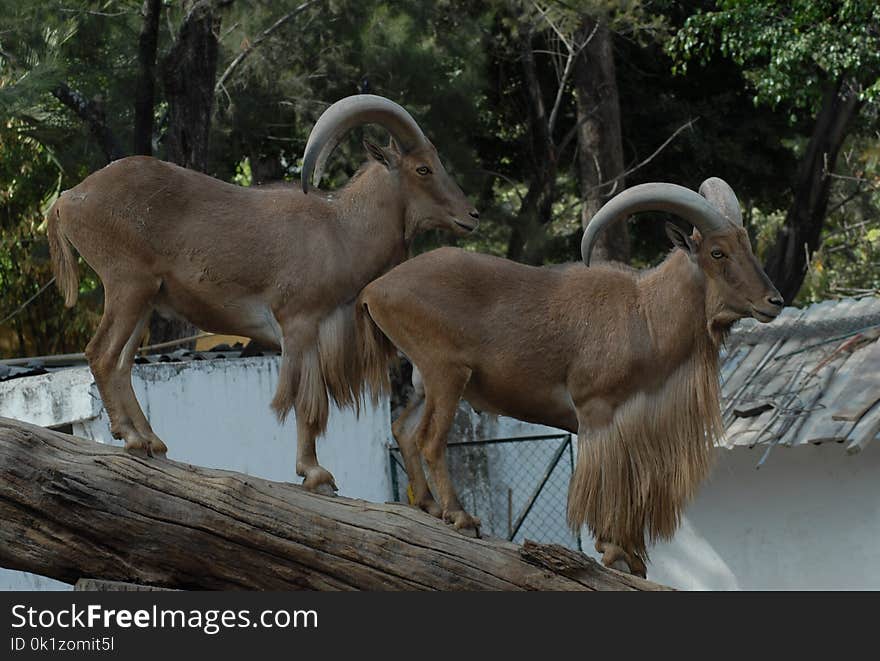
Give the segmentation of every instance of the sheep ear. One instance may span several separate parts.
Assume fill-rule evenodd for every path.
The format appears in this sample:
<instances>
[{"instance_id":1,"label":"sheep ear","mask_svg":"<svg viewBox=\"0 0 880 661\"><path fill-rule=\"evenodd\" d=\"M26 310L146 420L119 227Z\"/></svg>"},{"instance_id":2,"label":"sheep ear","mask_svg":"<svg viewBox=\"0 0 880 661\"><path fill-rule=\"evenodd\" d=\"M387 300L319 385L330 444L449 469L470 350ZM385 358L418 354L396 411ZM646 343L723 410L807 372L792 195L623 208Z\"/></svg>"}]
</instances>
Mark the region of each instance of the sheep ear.
<instances>
[{"instance_id":1,"label":"sheep ear","mask_svg":"<svg viewBox=\"0 0 880 661\"><path fill-rule=\"evenodd\" d=\"M697 253L697 245L694 239L676 225L668 221L665 226L666 233L669 238L676 247L681 249L693 256Z\"/></svg>"},{"instance_id":2,"label":"sheep ear","mask_svg":"<svg viewBox=\"0 0 880 661\"><path fill-rule=\"evenodd\" d=\"M383 148L364 138L363 144L369 157L374 160L384 165L390 169L397 166L400 157L398 152L391 147Z\"/></svg>"}]
</instances>

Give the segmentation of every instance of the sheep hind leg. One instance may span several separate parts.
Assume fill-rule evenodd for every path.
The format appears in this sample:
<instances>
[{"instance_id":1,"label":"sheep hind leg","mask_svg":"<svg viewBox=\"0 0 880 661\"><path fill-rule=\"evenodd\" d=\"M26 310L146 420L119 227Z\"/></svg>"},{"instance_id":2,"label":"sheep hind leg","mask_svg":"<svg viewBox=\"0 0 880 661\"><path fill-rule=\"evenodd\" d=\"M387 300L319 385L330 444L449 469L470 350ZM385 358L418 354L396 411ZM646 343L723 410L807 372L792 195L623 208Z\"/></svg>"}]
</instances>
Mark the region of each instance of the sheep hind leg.
<instances>
[{"instance_id":1,"label":"sheep hind leg","mask_svg":"<svg viewBox=\"0 0 880 661\"><path fill-rule=\"evenodd\" d=\"M410 485L412 496L411 504L438 518L442 518L443 509L435 500L428 486L422 464L420 452L414 436L416 429L414 428L424 410L425 403L423 396L414 397L392 426L392 432L401 451Z\"/></svg>"},{"instance_id":2,"label":"sheep hind leg","mask_svg":"<svg viewBox=\"0 0 880 661\"><path fill-rule=\"evenodd\" d=\"M138 416L144 417L131 388L131 360L126 359L127 352L133 354L136 344L134 337L151 307L151 301L160 287L158 283L143 284L139 283L122 287L105 281L105 295L104 312L98 329L86 348L85 353L109 417L111 434L115 438L125 440L125 450L151 456L153 442L151 438L140 431L135 421ZM157 451L166 451L164 443L155 446Z\"/></svg>"},{"instance_id":3,"label":"sheep hind leg","mask_svg":"<svg viewBox=\"0 0 880 661\"><path fill-rule=\"evenodd\" d=\"M415 435L416 441L428 465L436 490L441 502L443 519L465 534L472 534L479 537L480 520L465 511L459 501L449 473L446 454L447 436L452 424L459 400L471 375L471 369L442 366L434 371L421 370L425 387L425 404L423 413Z\"/></svg>"},{"instance_id":4,"label":"sheep hind leg","mask_svg":"<svg viewBox=\"0 0 880 661\"><path fill-rule=\"evenodd\" d=\"M131 374L134 358L152 311L152 307L148 307L143 313L121 354L118 364L113 376L117 391L123 394L125 408L128 416L138 433L147 441L149 448L149 454L154 457L164 457L167 452L167 446L154 432L137 400L132 387Z\"/></svg>"}]
</instances>

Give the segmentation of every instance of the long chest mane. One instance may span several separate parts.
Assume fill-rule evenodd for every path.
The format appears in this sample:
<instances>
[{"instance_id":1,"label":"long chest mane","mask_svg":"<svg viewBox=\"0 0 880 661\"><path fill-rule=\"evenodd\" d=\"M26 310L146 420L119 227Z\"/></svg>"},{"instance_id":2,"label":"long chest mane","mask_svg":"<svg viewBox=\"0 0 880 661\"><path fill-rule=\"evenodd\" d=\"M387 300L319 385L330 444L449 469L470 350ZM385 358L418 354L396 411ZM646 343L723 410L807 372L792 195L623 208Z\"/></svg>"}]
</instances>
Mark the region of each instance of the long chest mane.
<instances>
[{"instance_id":1,"label":"long chest mane","mask_svg":"<svg viewBox=\"0 0 880 661\"><path fill-rule=\"evenodd\" d=\"M711 470L716 442L723 434L719 403L718 358L716 345L706 336L690 356L674 369L659 389L637 392L615 409L612 421L602 429L586 430L580 434L577 464L570 486L568 512L570 524L577 529L585 523L596 538L621 545L647 560L645 537L652 541L671 538L678 526L682 511Z\"/></svg>"}]
</instances>

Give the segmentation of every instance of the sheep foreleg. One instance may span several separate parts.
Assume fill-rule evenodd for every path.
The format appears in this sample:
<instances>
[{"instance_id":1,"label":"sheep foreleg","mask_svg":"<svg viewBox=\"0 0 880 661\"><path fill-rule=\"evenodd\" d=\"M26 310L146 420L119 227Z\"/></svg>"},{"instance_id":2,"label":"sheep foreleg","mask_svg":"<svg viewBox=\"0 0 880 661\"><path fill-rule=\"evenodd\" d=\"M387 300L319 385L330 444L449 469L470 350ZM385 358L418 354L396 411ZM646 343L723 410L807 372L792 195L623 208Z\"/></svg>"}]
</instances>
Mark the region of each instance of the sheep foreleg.
<instances>
[{"instance_id":1,"label":"sheep foreleg","mask_svg":"<svg viewBox=\"0 0 880 661\"><path fill-rule=\"evenodd\" d=\"M316 455L315 441L318 434L314 426L309 424L304 420L304 416L297 415L297 450L296 471L298 475L304 478L303 487L310 491L332 495L338 490L333 475L319 464Z\"/></svg>"},{"instance_id":2,"label":"sheep foreleg","mask_svg":"<svg viewBox=\"0 0 880 661\"><path fill-rule=\"evenodd\" d=\"M625 563L629 572L646 579L646 567L642 561L634 554L629 553L621 547L614 543L597 540L595 546L596 550L603 554L602 559L603 564L607 567L618 568L613 566L619 562Z\"/></svg>"}]
</instances>

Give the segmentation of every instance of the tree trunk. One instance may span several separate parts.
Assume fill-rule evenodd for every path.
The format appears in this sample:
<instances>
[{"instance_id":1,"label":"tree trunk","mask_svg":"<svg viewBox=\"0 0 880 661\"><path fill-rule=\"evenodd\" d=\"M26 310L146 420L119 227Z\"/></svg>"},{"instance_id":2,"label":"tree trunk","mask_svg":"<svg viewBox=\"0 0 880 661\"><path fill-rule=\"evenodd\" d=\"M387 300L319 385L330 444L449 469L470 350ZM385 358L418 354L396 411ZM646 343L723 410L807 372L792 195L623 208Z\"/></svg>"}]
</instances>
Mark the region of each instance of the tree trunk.
<instances>
[{"instance_id":1,"label":"tree trunk","mask_svg":"<svg viewBox=\"0 0 880 661\"><path fill-rule=\"evenodd\" d=\"M576 61L573 77L577 110L579 179L582 201L582 223L584 227L605 202L626 187L622 177L609 184L600 186L601 182L613 180L624 172L624 164L619 101L611 33L604 21L597 26L593 19L585 17L580 31L579 40L593 36ZM629 233L624 219L605 229L598 239L593 254L596 260L629 261Z\"/></svg>"},{"instance_id":2,"label":"tree trunk","mask_svg":"<svg viewBox=\"0 0 880 661\"><path fill-rule=\"evenodd\" d=\"M179 165L204 172L208 169L208 150L218 53L218 43L216 33L219 29L219 16L215 15L211 2L203 0L193 3L188 3L189 9L173 46L162 62L162 79L169 110L166 143L167 159Z\"/></svg>"},{"instance_id":3,"label":"tree trunk","mask_svg":"<svg viewBox=\"0 0 880 661\"><path fill-rule=\"evenodd\" d=\"M0 566L39 573L73 584L81 577L182 589L464 590L655 590L663 587L637 577L604 568L592 559L559 546L527 543L523 548L499 539L471 539L456 532L452 527L412 507L311 494L298 486L165 460L143 459L116 448L0 417Z\"/></svg>"},{"instance_id":4,"label":"tree trunk","mask_svg":"<svg viewBox=\"0 0 880 661\"><path fill-rule=\"evenodd\" d=\"M161 10L161 0L145 0L143 6L143 21L138 43L138 55L139 75L136 89L133 146L133 154L152 155L155 73L159 21Z\"/></svg>"},{"instance_id":5,"label":"tree trunk","mask_svg":"<svg viewBox=\"0 0 880 661\"><path fill-rule=\"evenodd\" d=\"M846 81L840 80L827 92L816 121L810 141L800 164L794 189L794 199L775 241L766 258L765 271L782 295L787 304L791 304L797 295L805 277L808 261L819 247L831 186L830 172L834 170L838 153L846 137L849 125L858 112L861 104L856 93L846 88Z\"/></svg>"},{"instance_id":6,"label":"tree trunk","mask_svg":"<svg viewBox=\"0 0 880 661\"><path fill-rule=\"evenodd\" d=\"M258 146L250 150L250 155L249 159L251 171L252 185L260 185L282 181L284 173L284 169L279 154L275 153L266 154L262 153Z\"/></svg>"},{"instance_id":7,"label":"tree trunk","mask_svg":"<svg viewBox=\"0 0 880 661\"><path fill-rule=\"evenodd\" d=\"M199 334L199 329L185 319L164 317L154 310L150 316L149 329L149 345L160 344L192 337ZM195 339L179 343L176 348L188 349L192 350L195 346ZM172 352L177 349L171 348L167 352Z\"/></svg>"},{"instance_id":8,"label":"tree trunk","mask_svg":"<svg viewBox=\"0 0 880 661\"><path fill-rule=\"evenodd\" d=\"M162 79L168 106L168 126L165 142L167 160L182 166L204 172L208 170L209 139L218 53L217 35L220 19L214 12L212 2L205 0L194 2L187 2L187 13L174 45L162 61ZM197 334L197 329L186 321L178 319L166 319L153 312L149 326L151 343L156 344ZM191 347L192 342L180 345Z\"/></svg>"},{"instance_id":9,"label":"tree trunk","mask_svg":"<svg viewBox=\"0 0 880 661\"><path fill-rule=\"evenodd\" d=\"M528 190L517 214L508 244L507 258L530 264L542 264L547 226L552 220L552 205L555 198L556 178L558 166L557 150L553 138L538 76L532 44L533 35L531 31L523 38L521 56L526 92L533 163L531 170L532 175Z\"/></svg>"},{"instance_id":10,"label":"tree trunk","mask_svg":"<svg viewBox=\"0 0 880 661\"><path fill-rule=\"evenodd\" d=\"M507 258L524 264L539 265L543 263L546 234L546 226L552 219L552 205L555 198L555 184L556 170L555 166L535 173L515 219L508 245Z\"/></svg>"}]
</instances>

